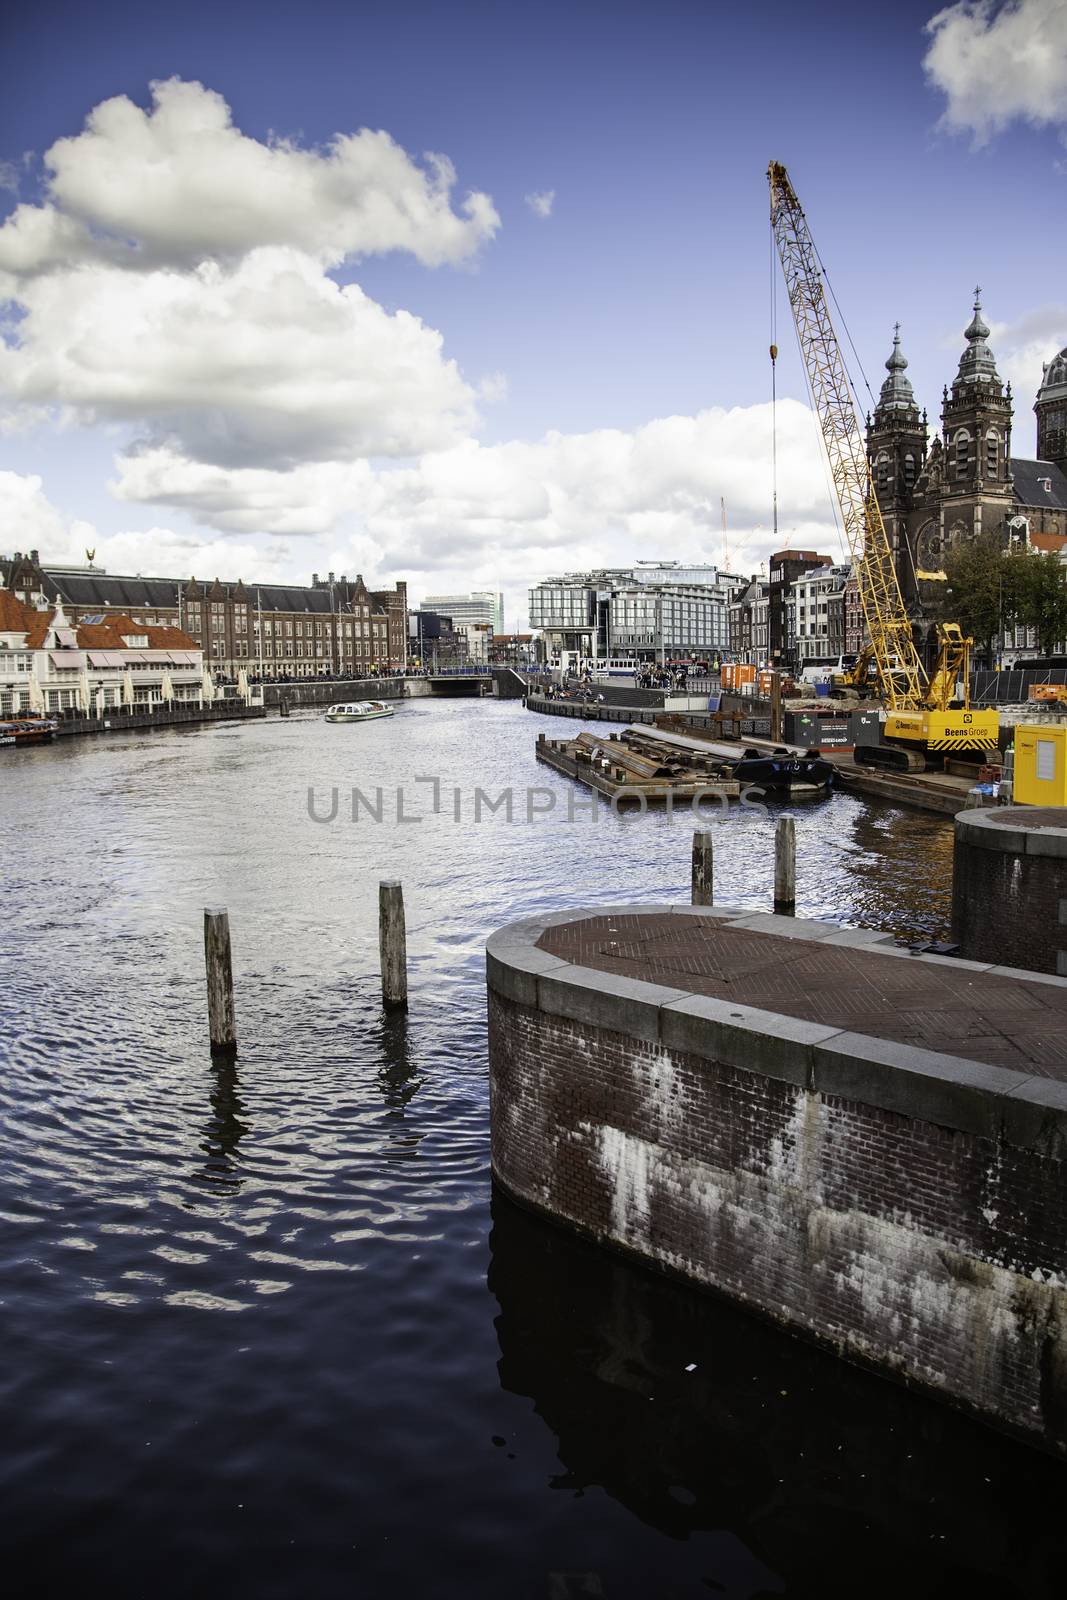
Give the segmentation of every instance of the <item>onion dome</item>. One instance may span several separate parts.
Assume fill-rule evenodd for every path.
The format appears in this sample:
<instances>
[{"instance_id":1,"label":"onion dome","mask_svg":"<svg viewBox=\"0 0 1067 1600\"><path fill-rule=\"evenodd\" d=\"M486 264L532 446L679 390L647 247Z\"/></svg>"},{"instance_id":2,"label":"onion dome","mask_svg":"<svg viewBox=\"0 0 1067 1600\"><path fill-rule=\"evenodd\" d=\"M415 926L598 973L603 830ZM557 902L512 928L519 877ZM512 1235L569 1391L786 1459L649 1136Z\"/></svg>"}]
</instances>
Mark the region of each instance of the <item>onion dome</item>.
<instances>
[{"instance_id":1,"label":"onion dome","mask_svg":"<svg viewBox=\"0 0 1067 1600\"><path fill-rule=\"evenodd\" d=\"M994 355L986 343L990 331L981 314L980 290L976 289L972 320L965 331L968 344L960 359L958 374L953 387L961 383L980 382L1001 385L1001 380L997 371Z\"/></svg>"},{"instance_id":2,"label":"onion dome","mask_svg":"<svg viewBox=\"0 0 1067 1600\"><path fill-rule=\"evenodd\" d=\"M882 385L878 403L878 409L915 409L916 403L911 383L904 374L909 364L901 349L898 322L895 327L892 353L884 363L889 375Z\"/></svg>"},{"instance_id":3,"label":"onion dome","mask_svg":"<svg viewBox=\"0 0 1067 1600\"><path fill-rule=\"evenodd\" d=\"M1067 398L1067 347L1064 347L1043 369L1042 382L1037 395L1038 403L1050 400L1059 400Z\"/></svg>"}]
</instances>

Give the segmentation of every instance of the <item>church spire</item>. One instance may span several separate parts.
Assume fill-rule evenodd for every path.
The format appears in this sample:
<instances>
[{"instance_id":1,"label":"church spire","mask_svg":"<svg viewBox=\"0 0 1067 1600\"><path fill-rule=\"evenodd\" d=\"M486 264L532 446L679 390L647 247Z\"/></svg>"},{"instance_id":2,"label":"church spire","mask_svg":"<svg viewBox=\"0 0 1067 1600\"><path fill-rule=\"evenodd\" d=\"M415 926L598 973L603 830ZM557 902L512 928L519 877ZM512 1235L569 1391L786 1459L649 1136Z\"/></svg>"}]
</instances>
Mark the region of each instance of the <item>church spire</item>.
<instances>
[{"instance_id":1,"label":"church spire","mask_svg":"<svg viewBox=\"0 0 1067 1600\"><path fill-rule=\"evenodd\" d=\"M968 343L961 357L957 376L953 384L953 396L959 398L961 390L959 386L977 382L994 384L1001 390L1002 383L996 368L995 357L986 342L991 331L981 315L980 287L976 287L972 319L964 333Z\"/></svg>"},{"instance_id":2,"label":"church spire","mask_svg":"<svg viewBox=\"0 0 1067 1600\"><path fill-rule=\"evenodd\" d=\"M916 403L911 383L904 374L908 366L908 362L901 349L899 322L894 325L893 349L885 364L889 375L882 385L875 414L889 410L915 409Z\"/></svg>"}]
</instances>

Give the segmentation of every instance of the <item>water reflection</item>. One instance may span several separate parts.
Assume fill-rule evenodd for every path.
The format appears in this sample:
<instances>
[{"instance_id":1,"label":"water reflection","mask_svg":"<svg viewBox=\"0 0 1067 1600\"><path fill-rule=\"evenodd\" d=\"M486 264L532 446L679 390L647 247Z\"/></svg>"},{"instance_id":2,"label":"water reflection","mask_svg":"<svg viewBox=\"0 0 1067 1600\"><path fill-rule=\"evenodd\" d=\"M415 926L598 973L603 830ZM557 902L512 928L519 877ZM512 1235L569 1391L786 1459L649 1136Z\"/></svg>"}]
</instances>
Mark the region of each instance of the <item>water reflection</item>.
<instances>
[{"instance_id":1,"label":"water reflection","mask_svg":"<svg viewBox=\"0 0 1067 1600\"><path fill-rule=\"evenodd\" d=\"M407 1160L416 1156L423 1134L408 1118L407 1111L423 1082L413 1056L407 1009L383 1009L377 1028L375 1041L381 1063L376 1079L386 1110L383 1129L388 1139L388 1145L383 1154L385 1160Z\"/></svg>"},{"instance_id":2,"label":"water reflection","mask_svg":"<svg viewBox=\"0 0 1067 1600\"><path fill-rule=\"evenodd\" d=\"M714 1592L811 1594L996 1595L1002 1600L1028 1600L1062 1593L1062 1566L1067 1549L1062 1528L1062 1466L1002 1439L940 1405L852 1367L722 1303L585 1243L522 1211L497 1192L494 1196L489 1284L498 1301L499 1376L503 1389L527 1397L557 1440L561 1468L548 1487L573 1493L599 1486L646 1524L674 1540L695 1540L701 1584ZM725 1528L740 1542L732 1552L720 1543Z\"/></svg>"},{"instance_id":3,"label":"water reflection","mask_svg":"<svg viewBox=\"0 0 1067 1600\"><path fill-rule=\"evenodd\" d=\"M249 1123L245 1120L246 1106L240 1095L236 1061L212 1063L211 1070L212 1086L209 1093L211 1116L204 1125L200 1149L207 1154L196 1175L197 1181L210 1187L235 1192L241 1187L240 1164L238 1149L241 1139L249 1130Z\"/></svg>"}]
</instances>

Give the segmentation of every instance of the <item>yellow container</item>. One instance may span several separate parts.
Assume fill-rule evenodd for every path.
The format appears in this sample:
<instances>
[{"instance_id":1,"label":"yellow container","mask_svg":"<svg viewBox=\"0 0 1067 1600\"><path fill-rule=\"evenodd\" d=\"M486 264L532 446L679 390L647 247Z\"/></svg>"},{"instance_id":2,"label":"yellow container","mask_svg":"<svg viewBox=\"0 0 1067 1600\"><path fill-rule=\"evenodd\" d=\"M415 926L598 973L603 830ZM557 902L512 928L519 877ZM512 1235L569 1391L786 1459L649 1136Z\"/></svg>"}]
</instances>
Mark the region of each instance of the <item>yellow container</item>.
<instances>
[{"instance_id":1,"label":"yellow container","mask_svg":"<svg viewBox=\"0 0 1067 1600\"><path fill-rule=\"evenodd\" d=\"M1045 806L1067 806L1067 726L1041 727L1023 724L1015 728L1014 786L1013 803Z\"/></svg>"}]
</instances>

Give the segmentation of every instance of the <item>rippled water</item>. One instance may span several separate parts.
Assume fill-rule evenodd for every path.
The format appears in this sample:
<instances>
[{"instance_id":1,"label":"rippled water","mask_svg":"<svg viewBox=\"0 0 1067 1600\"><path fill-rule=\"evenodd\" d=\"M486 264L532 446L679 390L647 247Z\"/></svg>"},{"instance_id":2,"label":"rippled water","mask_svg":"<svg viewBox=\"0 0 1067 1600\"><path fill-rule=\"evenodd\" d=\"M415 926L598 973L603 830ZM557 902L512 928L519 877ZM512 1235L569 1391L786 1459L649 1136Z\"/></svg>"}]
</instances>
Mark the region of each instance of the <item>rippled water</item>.
<instances>
[{"instance_id":1,"label":"rippled water","mask_svg":"<svg viewBox=\"0 0 1067 1600\"><path fill-rule=\"evenodd\" d=\"M535 719L515 705L461 701L409 703L394 720L330 727L317 716L58 745L5 757L0 779L4 826L0 1224L3 1234L2 1492L5 1549L20 1593L59 1594L105 1581L114 1594L523 1596L855 1593L898 1569L907 1593L936 1595L960 1572L976 1594L1036 1595L1062 1555L1037 1528L1060 1469L718 1305L586 1247L490 1199L482 946L491 928L543 907L686 897L692 819L566 820L567 783L534 762ZM799 911L931 938L946 934L952 831L940 820L839 797L798 806ZM201 919L204 904L227 905L233 926L240 1054L234 1067L213 1067L205 1046ZM769 904L773 815L736 814L717 831L717 899ZM406 887L412 1000L407 1018L383 1017L377 989L377 881L395 875ZM472 811L476 784L493 795L512 785L519 816L531 785L557 796L556 812L530 824ZM348 819L350 787L383 788L383 823ZM309 784L323 813L336 784L340 816L328 826L308 817ZM434 816L421 774L441 777L441 810ZM397 824L395 786L423 821Z\"/></svg>"}]
</instances>

